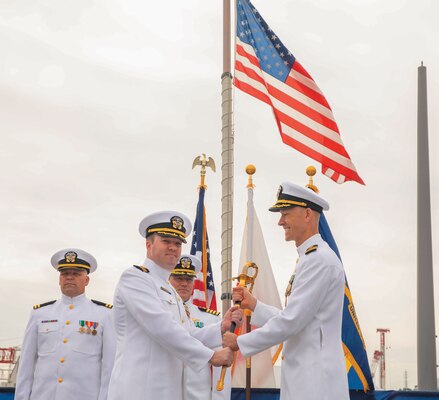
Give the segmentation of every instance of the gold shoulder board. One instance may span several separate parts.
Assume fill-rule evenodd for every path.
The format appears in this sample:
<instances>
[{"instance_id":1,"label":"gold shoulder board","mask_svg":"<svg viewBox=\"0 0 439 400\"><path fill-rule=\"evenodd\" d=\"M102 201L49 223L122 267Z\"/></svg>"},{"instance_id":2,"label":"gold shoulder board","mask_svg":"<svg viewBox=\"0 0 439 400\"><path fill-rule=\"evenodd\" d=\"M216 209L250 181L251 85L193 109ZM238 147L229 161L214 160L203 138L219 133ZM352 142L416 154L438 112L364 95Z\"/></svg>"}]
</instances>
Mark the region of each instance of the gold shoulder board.
<instances>
[{"instance_id":1,"label":"gold shoulder board","mask_svg":"<svg viewBox=\"0 0 439 400\"><path fill-rule=\"evenodd\" d=\"M33 307L34 310L39 309L46 306L53 304L57 301L56 300L52 300L54 301L51 301L35 305Z\"/></svg>"},{"instance_id":2,"label":"gold shoulder board","mask_svg":"<svg viewBox=\"0 0 439 400\"><path fill-rule=\"evenodd\" d=\"M91 301L95 304L101 306L103 306L107 308L112 309L113 307L113 305L108 303L106 303L96 300L92 299Z\"/></svg>"},{"instance_id":3,"label":"gold shoulder board","mask_svg":"<svg viewBox=\"0 0 439 400\"><path fill-rule=\"evenodd\" d=\"M136 268L145 273L149 273L149 270L147 268L143 266L134 265L132 265Z\"/></svg>"},{"instance_id":4,"label":"gold shoulder board","mask_svg":"<svg viewBox=\"0 0 439 400\"><path fill-rule=\"evenodd\" d=\"M310 246L305 252L305 256L306 255L317 250L318 246L319 245L312 245L314 246Z\"/></svg>"},{"instance_id":5,"label":"gold shoulder board","mask_svg":"<svg viewBox=\"0 0 439 400\"><path fill-rule=\"evenodd\" d=\"M200 311L201 311L212 314L212 315L219 316L221 312L213 310L203 307L198 307Z\"/></svg>"}]
</instances>

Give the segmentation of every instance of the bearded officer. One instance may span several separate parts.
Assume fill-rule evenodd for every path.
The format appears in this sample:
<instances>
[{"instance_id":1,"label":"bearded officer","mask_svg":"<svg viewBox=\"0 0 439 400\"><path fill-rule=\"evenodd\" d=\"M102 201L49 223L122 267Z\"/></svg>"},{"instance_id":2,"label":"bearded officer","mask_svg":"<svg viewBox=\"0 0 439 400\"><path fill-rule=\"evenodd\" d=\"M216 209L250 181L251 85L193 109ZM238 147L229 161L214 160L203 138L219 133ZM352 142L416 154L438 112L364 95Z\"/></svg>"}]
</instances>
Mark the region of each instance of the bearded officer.
<instances>
[{"instance_id":1,"label":"bearded officer","mask_svg":"<svg viewBox=\"0 0 439 400\"><path fill-rule=\"evenodd\" d=\"M106 400L109 382L115 354L115 333L112 318L112 306L96 300L89 300L85 295L85 288L89 282L89 274L95 271L97 267L96 259L90 254L80 249L71 248L58 251L51 258L52 266L59 271L59 283L62 294L61 299L48 302L34 306L25 332L19 365L15 395L15 400Z\"/></svg>"},{"instance_id":2,"label":"bearded officer","mask_svg":"<svg viewBox=\"0 0 439 400\"><path fill-rule=\"evenodd\" d=\"M131 400L168 399L183 400L183 370L185 365L199 372L209 363L215 366L231 365L233 354L229 348L216 351L210 350L221 345L221 336L230 326L232 320L238 324L242 316L241 312L233 308L227 312L223 321L203 329L196 329L190 319L185 305L168 280L170 273L180 258L182 245L191 231L191 223L185 215L176 211L164 211L149 215L142 220L139 226L139 232L146 240L146 258L143 265L131 267L123 273L116 288L114 299L114 308L117 337L117 346L115 363L110 382L109 400Z\"/></svg>"},{"instance_id":3,"label":"bearded officer","mask_svg":"<svg viewBox=\"0 0 439 400\"><path fill-rule=\"evenodd\" d=\"M329 204L317 194L310 190L285 181L280 187L277 200L270 210L281 214L278 224L283 227L286 241L295 241L299 256L292 288L292 294L284 311L258 301L244 288L234 288L233 300L242 300L241 307L252 310L252 324L262 327L238 338L232 333L226 333L223 344L239 350L246 357L251 356L276 344L284 342L280 398L284 400L349 400L347 376L341 338L341 332L345 277L342 264L336 255L318 233L319 216L322 210L329 210Z\"/></svg>"},{"instance_id":4,"label":"bearded officer","mask_svg":"<svg viewBox=\"0 0 439 400\"><path fill-rule=\"evenodd\" d=\"M202 266L199 258L194 255L182 255L178 263L171 273L169 281L188 308L191 320L196 328L202 328L217 323L221 320L219 312L202 307L195 306L192 301L192 297L194 286L194 279L200 271ZM189 400L230 399L231 393L231 384L230 369L227 369L227 373L225 383L226 388L221 391L216 391L216 382L220 379L221 368L214 367L211 369L210 365L206 365L201 371L197 372L188 367L184 369L183 400Z\"/></svg>"}]
</instances>

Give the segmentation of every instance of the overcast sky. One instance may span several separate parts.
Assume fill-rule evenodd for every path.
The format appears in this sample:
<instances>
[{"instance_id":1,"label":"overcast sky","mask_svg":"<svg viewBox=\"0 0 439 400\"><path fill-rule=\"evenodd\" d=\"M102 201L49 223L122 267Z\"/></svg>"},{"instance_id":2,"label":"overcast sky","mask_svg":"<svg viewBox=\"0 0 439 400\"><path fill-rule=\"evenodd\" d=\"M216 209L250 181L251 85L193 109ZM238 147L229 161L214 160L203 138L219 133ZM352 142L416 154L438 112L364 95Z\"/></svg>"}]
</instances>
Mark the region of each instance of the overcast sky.
<instances>
[{"instance_id":1,"label":"overcast sky","mask_svg":"<svg viewBox=\"0 0 439 400\"><path fill-rule=\"evenodd\" d=\"M206 202L211 249L216 286L220 290L221 212L221 145L222 1L195 0L162 2L66 0L3 0L0 4L0 262L1 284L0 307L0 346L20 345L31 306L59 297L57 274L50 266L51 254L65 247L79 247L95 255L99 265L88 289L89 297L111 302L113 291L121 272L132 264L144 261L144 241L137 232L139 221L149 213L163 209L179 209L194 219L200 172L191 170L192 160L203 152L215 159L218 173L208 172ZM403 387L406 369L410 388L416 384L416 118L417 68L424 60L428 80L433 251L434 261L438 257L439 196L438 131L439 77L438 26L439 2L432 0L305 0L253 0L255 6L281 40L315 79L334 111L345 146L366 186L350 182L338 185L319 173L314 181L332 207L326 215L341 253L369 356L379 347L377 328L388 328L387 387ZM236 272L245 217L247 177L243 170L248 163L255 164L255 205L263 230L279 290L283 293L297 257L294 245L283 241L283 231L277 225L277 215L266 211L273 202L280 182L287 180L306 185L305 167L317 164L282 143L270 107L235 89L234 271ZM439 275L436 261L435 283Z\"/></svg>"}]
</instances>

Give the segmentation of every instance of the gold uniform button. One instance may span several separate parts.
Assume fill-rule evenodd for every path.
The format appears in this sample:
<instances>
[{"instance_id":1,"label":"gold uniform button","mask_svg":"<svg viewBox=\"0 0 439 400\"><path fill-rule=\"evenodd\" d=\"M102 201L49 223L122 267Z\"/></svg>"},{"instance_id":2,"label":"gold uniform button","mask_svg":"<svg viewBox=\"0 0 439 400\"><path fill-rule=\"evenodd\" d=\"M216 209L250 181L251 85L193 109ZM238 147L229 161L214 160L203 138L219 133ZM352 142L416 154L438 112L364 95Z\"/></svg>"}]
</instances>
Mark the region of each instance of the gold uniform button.
<instances>
[{"instance_id":1,"label":"gold uniform button","mask_svg":"<svg viewBox=\"0 0 439 400\"><path fill-rule=\"evenodd\" d=\"M58 378L58 382L61 383L63 382L63 379L62 378Z\"/></svg>"},{"instance_id":2,"label":"gold uniform button","mask_svg":"<svg viewBox=\"0 0 439 400\"><path fill-rule=\"evenodd\" d=\"M74 309L75 306L72 304L73 305L69 305L69 309Z\"/></svg>"},{"instance_id":3,"label":"gold uniform button","mask_svg":"<svg viewBox=\"0 0 439 400\"><path fill-rule=\"evenodd\" d=\"M63 358L61 358L60 361L62 363L64 363L65 359Z\"/></svg>"},{"instance_id":4,"label":"gold uniform button","mask_svg":"<svg viewBox=\"0 0 439 400\"><path fill-rule=\"evenodd\" d=\"M66 321L66 325L70 325L70 321Z\"/></svg>"},{"instance_id":5,"label":"gold uniform button","mask_svg":"<svg viewBox=\"0 0 439 400\"><path fill-rule=\"evenodd\" d=\"M67 343L68 341L68 339L63 339L63 343Z\"/></svg>"}]
</instances>

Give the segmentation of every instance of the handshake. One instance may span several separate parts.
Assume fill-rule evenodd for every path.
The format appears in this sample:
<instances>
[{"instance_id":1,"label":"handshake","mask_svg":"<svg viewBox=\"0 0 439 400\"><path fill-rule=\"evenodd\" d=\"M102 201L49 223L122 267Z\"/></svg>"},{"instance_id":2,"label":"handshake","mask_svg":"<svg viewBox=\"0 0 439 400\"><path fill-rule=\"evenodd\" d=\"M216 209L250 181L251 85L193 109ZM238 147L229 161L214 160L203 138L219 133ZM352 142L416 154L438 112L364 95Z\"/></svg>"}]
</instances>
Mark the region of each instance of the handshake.
<instances>
[{"instance_id":1,"label":"handshake","mask_svg":"<svg viewBox=\"0 0 439 400\"><path fill-rule=\"evenodd\" d=\"M215 351L209 362L214 366L225 366L230 367L233 361L233 352L239 350L237 342L237 335L229 331L233 321L238 328L242 325L242 309L249 309L253 311L256 305L257 300L255 299L245 287L238 286L238 287L233 288L232 299L235 304L241 304L232 307L228 310L223 319L221 325L221 332L223 337L222 346L223 344L223 349Z\"/></svg>"}]
</instances>

